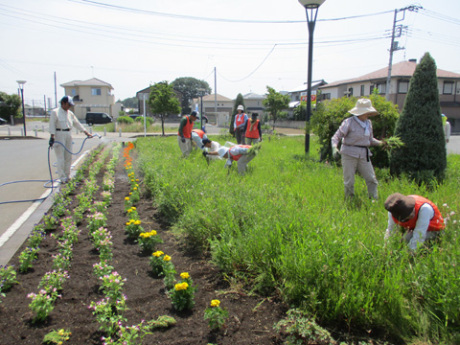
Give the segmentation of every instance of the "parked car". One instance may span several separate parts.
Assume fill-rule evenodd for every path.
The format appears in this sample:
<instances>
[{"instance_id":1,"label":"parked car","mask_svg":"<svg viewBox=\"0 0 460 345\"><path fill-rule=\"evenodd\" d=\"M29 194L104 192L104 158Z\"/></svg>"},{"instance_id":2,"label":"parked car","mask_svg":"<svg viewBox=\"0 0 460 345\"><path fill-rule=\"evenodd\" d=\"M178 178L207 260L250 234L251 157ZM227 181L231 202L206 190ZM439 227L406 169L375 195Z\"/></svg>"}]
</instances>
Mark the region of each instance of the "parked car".
<instances>
[{"instance_id":1,"label":"parked car","mask_svg":"<svg viewBox=\"0 0 460 345\"><path fill-rule=\"evenodd\" d=\"M109 115L105 113L93 112L88 112L86 115L86 122L88 125L99 124L109 123L113 121L112 117Z\"/></svg>"}]
</instances>

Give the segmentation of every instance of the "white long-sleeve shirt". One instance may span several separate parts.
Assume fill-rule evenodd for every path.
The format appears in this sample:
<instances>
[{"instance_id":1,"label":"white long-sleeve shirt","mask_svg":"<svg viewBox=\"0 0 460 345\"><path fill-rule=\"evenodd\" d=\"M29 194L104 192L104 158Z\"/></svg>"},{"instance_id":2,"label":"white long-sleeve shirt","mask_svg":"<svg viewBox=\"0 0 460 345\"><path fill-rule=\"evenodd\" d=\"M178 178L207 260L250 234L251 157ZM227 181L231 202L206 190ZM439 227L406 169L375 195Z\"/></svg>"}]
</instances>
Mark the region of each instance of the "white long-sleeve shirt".
<instances>
[{"instance_id":1,"label":"white long-sleeve shirt","mask_svg":"<svg viewBox=\"0 0 460 345\"><path fill-rule=\"evenodd\" d=\"M56 129L72 129L73 126L81 131L85 132L86 130L71 110L66 111L61 107L52 110L50 118L49 127L49 132L52 136L56 134Z\"/></svg>"},{"instance_id":2,"label":"white long-sleeve shirt","mask_svg":"<svg viewBox=\"0 0 460 345\"><path fill-rule=\"evenodd\" d=\"M416 250L418 243L423 243L426 239L427 233L430 221L434 216L434 209L427 202L420 207L417 220L416 225L413 231L413 235L408 244L408 245L411 250ZM396 224L393 219L392 214L388 211L388 226L385 235L385 239L388 239L394 233L394 229Z\"/></svg>"}]
</instances>

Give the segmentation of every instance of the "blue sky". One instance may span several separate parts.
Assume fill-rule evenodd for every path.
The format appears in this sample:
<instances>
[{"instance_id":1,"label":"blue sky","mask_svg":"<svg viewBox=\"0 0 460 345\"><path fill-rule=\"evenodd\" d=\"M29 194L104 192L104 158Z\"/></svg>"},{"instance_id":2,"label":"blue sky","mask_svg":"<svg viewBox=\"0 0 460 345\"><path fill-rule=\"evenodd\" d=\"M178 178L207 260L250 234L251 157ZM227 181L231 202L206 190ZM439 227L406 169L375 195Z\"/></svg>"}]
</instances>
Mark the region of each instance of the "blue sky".
<instances>
[{"instance_id":1,"label":"blue sky","mask_svg":"<svg viewBox=\"0 0 460 345\"><path fill-rule=\"evenodd\" d=\"M214 91L214 66L217 71L217 93L233 99L240 93L265 93L267 84L278 91L294 89L306 82L307 74L308 38L305 11L297 0L111 0L0 0L0 40L2 47L0 54L0 92L17 93L17 79L27 80L24 91L27 103L43 104L44 97L51 98L54 107L54 71L57 75L57 98L63 97L63 88L58 85L74 80L84 80L95 77L112 84L116 100L135 96L136 91L163 80L172 81L179 77L191 77L206 80ZM454 19L460 12L460 0L421 1L414 3L403 1L326 0L319 10L314 39L313 79L323 79L329 82L356 77L387 66L389 59L390 38L395 10L412 5L422 6L418 13L407 11L398 15L399 23L407 27L398 41L400 46L405 48L394 53L393 63L414 58L419 60L425 52L430 52L440 69L460 73L460 20Z\"/></svg>"}]
</instances>

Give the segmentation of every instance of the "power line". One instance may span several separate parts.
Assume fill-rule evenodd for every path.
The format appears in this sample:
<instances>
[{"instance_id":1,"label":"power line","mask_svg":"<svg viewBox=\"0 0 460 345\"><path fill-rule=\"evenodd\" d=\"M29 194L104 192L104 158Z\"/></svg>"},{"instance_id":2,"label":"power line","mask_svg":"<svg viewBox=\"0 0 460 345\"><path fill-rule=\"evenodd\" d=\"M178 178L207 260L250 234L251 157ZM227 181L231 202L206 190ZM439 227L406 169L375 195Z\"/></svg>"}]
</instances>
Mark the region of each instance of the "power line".
<instances>
[{"instance_id":1,"label":"power line","mask_svg":"<svg viewBox=\"0 0 460 345\"><path fill-rule=\"evenodd\" d=\"M184 15L169 13L147 10L143 10L134 8L108 4L90 0L69 0L67 1L105 8L109 8L114 10L123 11L134 13L168 17L183 20L208 21L215 22L256 24L290 24L305 23L307 20L265 20L243 19L218 18ZM390 13L393 11L384 11L382 12L351 16L339 18L325 19L318 19L318 21L335 21L360 18Z\"/></svg>"},{"instance_id":2,"label":"power line","mask_svg":"<svg viewBox=\"0 0 460 345\"><path fill-rule=\"evenodd\" d=\"M224 79L230 82L240 82L248 78L254 74L265 62L272 53L276 47L277 45L276 43L262 61L254 70L244 77L240 79L236 80L230 80L224 77L219 73L222 77Z\"/></svg>"}]
</instances>

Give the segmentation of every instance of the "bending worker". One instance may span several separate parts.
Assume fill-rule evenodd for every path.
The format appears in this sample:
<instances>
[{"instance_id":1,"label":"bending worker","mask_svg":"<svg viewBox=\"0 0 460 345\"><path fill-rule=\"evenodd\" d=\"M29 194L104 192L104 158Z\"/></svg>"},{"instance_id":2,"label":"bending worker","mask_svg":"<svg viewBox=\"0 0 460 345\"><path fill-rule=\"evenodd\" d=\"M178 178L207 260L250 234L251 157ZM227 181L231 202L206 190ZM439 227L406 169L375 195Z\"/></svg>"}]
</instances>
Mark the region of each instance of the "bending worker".
<instances>
[{"instance_id":1,"label":"bending worker","mask_svg":"<svg viewBox=\"0 0 460 345\"><path fill-rule=\"evenodd\" d=\"M208 155L217 155L221 158L226 158L227 160L225 166L231 168L233 161L237 161L238 167L238 173L242 175L246 172L247 164L255 157L255 153L250 153L251 146L247 145L235 145L229 148L225 147L221 147L216 151L209 152Z\"/></svg>"},{"instance_id":2,"label":"bending worker","mask_svg":"<svg viewBox=\"0 0 460 345\"><path fill-rule=\"evenodd\" d=\"M354 196L355 173L358 171L365 180L367 186L369 198L378 199L378 193L377 188L378 184L372 164L370 160L371 154L369 147L382 145L383 143L373 137L372 124L368 117L379 114L372 105L370 99L359 99L354 107L348 112L354 115L344 120L334 135L331 140L333 156L336 158L338 154L338 145L342 140L342 145L340 150L344 181L345 193L346 198Z\"/></svg>"},{"instance_id":3,"label":"bending worker","mask_svg":"<svg viewBox=\"0 0 460 345\"><path fill-rule=\"evenodd\" d=\"M70 173L72 157L71 150L72 152L72 140L71 131L72 126L85 133L86 137L91 137L91 135L82 125L74 114L70 109L74 104L72 97L68 96L64 96L60 101L60 107L52 110L50 117L49 125L50 139L49 143L50 147L53 147L55 140L63 145L56 145L54 149L57 161L57 172L61 183L67 183L70 178Z\"/></svg>"},{"instance_id":4,"label":"bending worker","mask_svg":"<svg viewBox=\"0 0 460 345\"><path fill-rule=\"evenodd\" d=\"M191 133L191 137L192 141L196 144L196 147L201 149L202 151L203 149L203 140L208 138L207 137L206 133L202 130L198 129L193 129Z\"/></svg>"},{"instance_id":5,"label":"bending worker","mask_svg":"<svg viewBox=\"0 0 460 345\"><path fill-rule=\"evenodd\" d=\"M234 124L234 130L236 139L238 144L245 144L245 134L244 130L248 119L247 115L244 112L244 106L242 105L238 105L237 109L237 113L235 117Z\"/></svg>"},{"instance_id":6,"label":"bending worker","mask_svg":"<svg viewBox=\"0 0 460 345\"><path fill-rule=\"evenodd\" d=\"M258 117L258 113L253 113L251 119L248 119L245 128L244 133L245 131L245 136L249 145L252 145L253 141L255 143L262 141L262 134L260 122L257 118Z\"/></svg>"},{"instance_id":7,"label":"bending worker","mask_svg":"<svg viewBox=\"0 0 460 345\"><path fill-rule=\"evenodd\" d=\"M184 157L188 156L192 150L191 138L191 134L193 127L194 123L197 118L197 112L193 110L190 116L184 116L181 120L178 132L178 143L182 153Z\"/></svg>"},{"instance_id":8,"label":"bending worker","mask_svg":"<svg viewBox=\"0 0 460 345\"><path fill-rule=\"evenodd\" d=\"M421 196L415 195L410 195L406 196L399 193L393 193L385 200L385 208L388 212L388 226L385 235L385 241L393 234L395 225L399 225L407 231L404 238L411 250L416 250L419 243L436 238L445 227L443 218L437 206L431 201Z\"/></svg>"}]
</instances>

